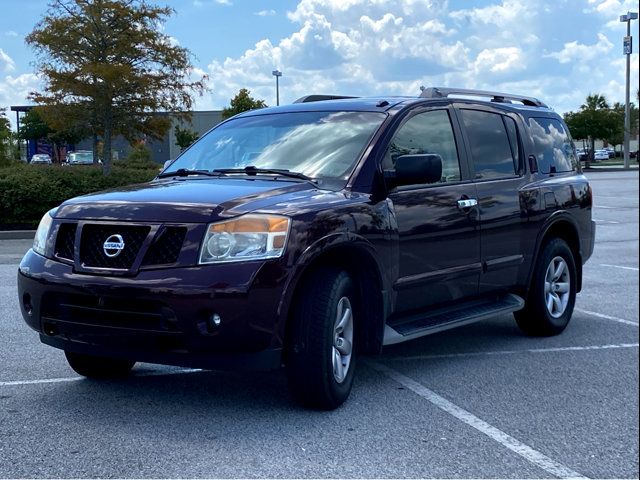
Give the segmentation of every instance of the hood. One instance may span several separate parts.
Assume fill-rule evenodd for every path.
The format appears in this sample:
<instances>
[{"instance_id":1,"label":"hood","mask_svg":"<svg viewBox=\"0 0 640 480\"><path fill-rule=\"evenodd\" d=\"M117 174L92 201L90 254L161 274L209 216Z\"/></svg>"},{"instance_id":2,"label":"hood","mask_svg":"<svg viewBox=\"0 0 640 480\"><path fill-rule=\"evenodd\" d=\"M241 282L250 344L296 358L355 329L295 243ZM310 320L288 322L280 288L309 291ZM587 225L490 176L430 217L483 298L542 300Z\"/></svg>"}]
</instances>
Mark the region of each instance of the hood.
<instances>
[{"instance_id":1,"label":"hood","mask_svg":"<svg viewBox=\"0 0 640 480\"><path fill-rule=\"evenodd\" d=\"M148 183L73 198L63 203L57 211L55 217L61 219L187 223L210 222L221 218L234 216L267 207L276 203L287 203L319 192L311 183L261 179L237 178L188 178L159 180Z\"/></svg>"}]
</instances>

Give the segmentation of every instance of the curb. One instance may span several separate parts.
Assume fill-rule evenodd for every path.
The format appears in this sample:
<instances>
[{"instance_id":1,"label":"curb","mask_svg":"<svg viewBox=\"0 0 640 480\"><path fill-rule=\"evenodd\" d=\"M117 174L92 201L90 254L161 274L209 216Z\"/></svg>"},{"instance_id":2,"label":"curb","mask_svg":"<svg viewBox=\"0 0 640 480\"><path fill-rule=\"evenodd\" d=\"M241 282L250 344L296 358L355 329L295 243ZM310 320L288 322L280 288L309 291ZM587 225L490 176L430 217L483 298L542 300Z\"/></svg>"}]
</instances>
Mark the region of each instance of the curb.
<instances>
[{"instance_id":1,"label":"curb","mask_svg":"<svg viewBox=\"0 0 640 480\"><path fill-rule=\"evenodd\" d=\"M639 168L637 166L633 166L627 170L622 167L597 167L583 168L582 170L587 173L590 172L638 172Z\"/></svg>"},{"instance_id":2,"label":"curb","mask_svg":"<svg viewBox=\"0 0 640 480\"><path fill-rule=\"evenodd\" d=\"M0 231L0 240L6 240L15 239L26 240L33 239L35 235L36 231L34 230L16 230L12 231Z\"/></svg>"}]
</instances>

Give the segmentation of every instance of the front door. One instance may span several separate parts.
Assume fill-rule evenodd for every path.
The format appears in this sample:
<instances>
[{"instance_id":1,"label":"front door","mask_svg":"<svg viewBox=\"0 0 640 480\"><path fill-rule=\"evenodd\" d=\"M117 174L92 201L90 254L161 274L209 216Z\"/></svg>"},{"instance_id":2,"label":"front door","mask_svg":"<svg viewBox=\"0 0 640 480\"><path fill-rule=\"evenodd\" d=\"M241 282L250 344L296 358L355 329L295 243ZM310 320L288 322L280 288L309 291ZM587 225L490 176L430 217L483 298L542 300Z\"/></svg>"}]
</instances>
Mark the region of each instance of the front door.
<instances>
[{"instance_id":1,"label":"front door","mask_svg":"<svg viewBox=\"0 0 640 480\"><path fill-rule=\"evenodd\" d=\"M383 168L392 168L395 160L399 155L432 153L440 155L443 161L442 177L437 183L397 187L389 193L399 233L399 277L393 286L396 293L395 315L401 315L477 295L481 269L480 256L480 239L475 184L468 181L466 170L461 159L464 155L464 148L459 148L456 141L457 125L452 119L451 111L445 107L418 111L408 117L395 133L388 147L383 163Z\"/></svg>"}]
</instances>

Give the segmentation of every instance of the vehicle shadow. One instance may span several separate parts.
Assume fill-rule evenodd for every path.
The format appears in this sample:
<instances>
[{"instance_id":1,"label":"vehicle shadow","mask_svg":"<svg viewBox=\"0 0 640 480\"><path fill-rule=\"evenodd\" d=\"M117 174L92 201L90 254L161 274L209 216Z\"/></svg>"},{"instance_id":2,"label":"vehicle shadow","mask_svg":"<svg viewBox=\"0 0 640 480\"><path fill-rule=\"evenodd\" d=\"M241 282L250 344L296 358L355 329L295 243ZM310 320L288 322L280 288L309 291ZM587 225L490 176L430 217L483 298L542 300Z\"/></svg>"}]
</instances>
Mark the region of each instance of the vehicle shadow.
<instances>
[{"instance_id":1,"label":"vehicle shadow","mask_svg":"<svg viewBox=\"0 0 640 480\"><path fill-rule=\"evenodd\" d=\"M163 418L180 416L188 423L194 418L208 417L213 411L254 418L267 417L284 413L309 419L309 411L297 405L289 395L284 370L268 372L226 372L212 371L186 372L148 364L138 364L130 377L113 380L96 380L86 379L76 382L52 386L48 394L41 399L43 407L61 411L68 405L76 411L86 409L94 420L101 418L107 423L116 416L141 414L150 421L157 421ZM344 409L361 394L367 395L368 381L376 382L377 373L367 366L367 361L397 361L423 355L425 368L439 369L455 360L437 357L443 355L500 350L524 349L550 346L559 340L525 337L510 316L503 316L492 320L440 333L398 345L386 347L381 355L364 357L359 361L354 390Z\"/></svg>"}]
</instances>

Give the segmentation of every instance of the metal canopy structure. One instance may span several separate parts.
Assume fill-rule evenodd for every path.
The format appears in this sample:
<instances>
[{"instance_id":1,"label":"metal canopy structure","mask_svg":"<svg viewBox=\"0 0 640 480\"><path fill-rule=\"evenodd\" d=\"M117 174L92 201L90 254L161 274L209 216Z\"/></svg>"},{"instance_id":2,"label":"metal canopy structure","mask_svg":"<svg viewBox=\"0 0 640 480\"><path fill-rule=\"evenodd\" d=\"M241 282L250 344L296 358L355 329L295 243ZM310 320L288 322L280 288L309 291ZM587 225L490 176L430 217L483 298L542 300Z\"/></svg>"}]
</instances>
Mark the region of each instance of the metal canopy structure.
<instances>
[{"instance_id":1,"label":"metal canopy structure","mask_svg":"<svg viewBox=\"0 0 640 480\"><path fill-rule=\"evenodd\" d=\"M30 111L30 110L35 107L33 105L29 106L11 106L10 109L11 111L16 112L16 131L18 131L19 133L20 127L20 113L26 113Z\"/></svg>"}]
</instances>

